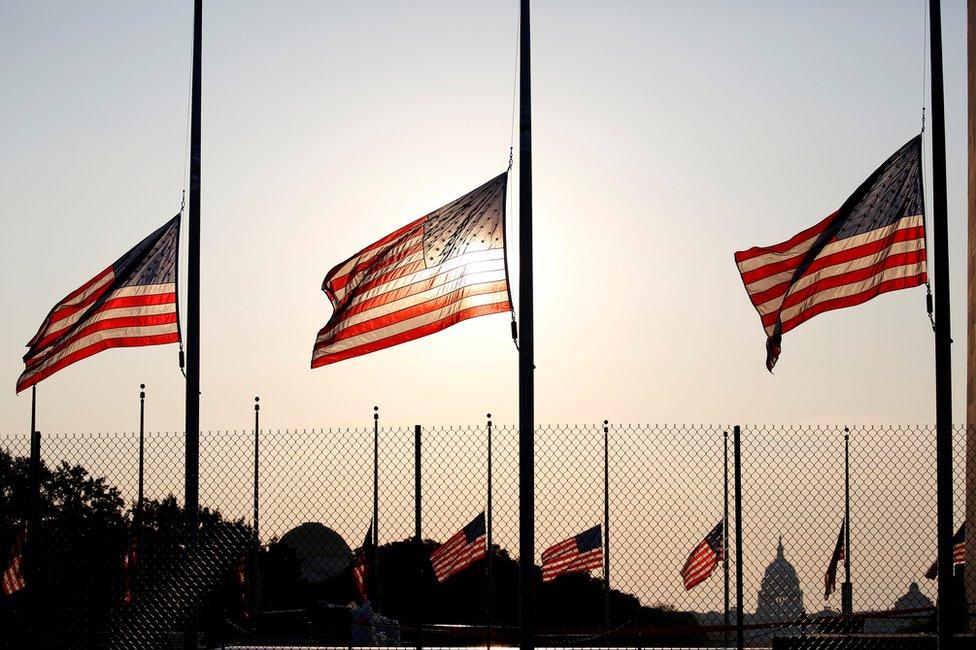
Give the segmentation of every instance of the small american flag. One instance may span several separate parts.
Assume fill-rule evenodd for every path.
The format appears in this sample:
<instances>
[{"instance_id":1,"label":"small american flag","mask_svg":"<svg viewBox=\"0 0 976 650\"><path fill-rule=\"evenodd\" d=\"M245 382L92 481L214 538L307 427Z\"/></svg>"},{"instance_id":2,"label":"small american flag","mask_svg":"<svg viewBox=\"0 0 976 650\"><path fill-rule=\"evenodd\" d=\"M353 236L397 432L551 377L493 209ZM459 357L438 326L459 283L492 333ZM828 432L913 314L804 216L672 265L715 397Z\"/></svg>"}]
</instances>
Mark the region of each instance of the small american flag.
<instances>
[{"instance_id":1,"label":"small american flag","mask_svg":"<svg viewBox=\"0 0 976 650\"><path fill-rule=\"evenodd\" d=\"M542 581L550 581L561 575L575 573L585 572L602 567L604 558L602 543L601 526L597 525L572 537L562 541L545 550L542 555Z\"/></svg>"},{"instance_id":2,"label":"small american flag","mask_svg":"<svg viewBox=\"0 0 976 650\"><path fill-rule=\"evenodd\" d=\"M368 572L368 566L371 560L373 549L373 529L371 522L362 545L355 553L352 569L353 576L360 599L363 603L368 600L367 588Z\"/></svg>"},{"instance_id":3,"label":"small american flag","mask_svg":"<svg viewBox=\"0 0 976 650\"><path fill-rule=\"evenodd\" d=\"M134 575L139 562L139 542L138 538L134 536L130 541L122 560L123 576L123 604L130 605L134 600L134 592L133 587L134 579Z\"/></svg>"},{"instance_id":4,"label":"small american flag","mask_svg":"<svg viewBox=\"0 0 976 650\"><path fill-rule=\"evenodd\" d=\"M963 565L966 563L965 522L964 522L953 537L953 565ZM934 580L938 575L938 559L931 566L925 574L926 579Z\"/></svg>"},{"instance_id":5,"label":"small american flag","mask_svg":"<svg viewBox=\"0 0 976 650\"><path fill-rule=\"evenodd\" d=\"M180 338L177 310L177 268L180 220L178 214L111 265L56 304L28 345L29 350L24 357L26 367L17 382L16 391L20 392L73 363L109 348L144 346L178 342Z\"/></svg>"},{"instance_id":6,"label":"small american flag","mask_svg":"<svg viewBox=\"0 0 976 650\"><path fill-rule=\"evenodd\" d=\"M845 534L846 526L846 522L842 521L836 544L826 571L824 578L825 591L824 598L826 601L836 589L836 581L838 566L840 562L845 560L846 552L846 538Z\"/></svg>"},{"instance_id":7,"label":"small american flag","mask_svg":"<svg viewBox=\"0 0 976 650\"><path fill-rule=\"evenodd\" d=\"M435 549L431 554L430 559L438 582L443 582L449 577L461 571L480 559L486 557L486 524L484 511L461 530Z\"/></svg>"},{"instance_id":8,"label":"small american flag","mask_svg":"<svg viewBox=\"0 0 976 650\"><path fill-rule=\"evenodd\" d=\"M2 590L5 595L11 595L26 587L23 570L23 547L26 537L26 526L15 537L10 557L9 563L2 576Z\"/></svg>"},{"instance_id":9,"label":"small american flag","mask_svg":"<svg viewBox=\"0 0 976 650\"><path fill-rule=\"evenodd\" d=\"M777 245L753 248L735 253L735 260L748 294L759 314L767 337L767 367L771 372L780 354L782 335L819 313L860 304L882 293L921 285L927 281L921 157L921 136L917 136L896 152L861 185L838 210L816 225Z\"/></svg>"},{"instance_id":10,"label":"small american flag","mask_svg":"<svg viewBox=\"0 0 976 650\"><path fill-rule=\"evenodd\" d=\"M314 345L311 366L315 368L427 336L469 318L511 310L505 258L504 220L507 171L460 198L377 241L335 267L326 275L322 288L333 304L333 313L328 323L319 331Z\"/></svg>"},{"instance_id":11,"label":"small american flag","mask_svg":"<svg viewBox=\"0 0 976 650\"><path fill-rule=\"evenodd\" d=\"M724 520L721 520L692 551L681 570L684 588L689 590L708 578L713 572L718 563L724 556Z\"/></svg>"}]
</instances>

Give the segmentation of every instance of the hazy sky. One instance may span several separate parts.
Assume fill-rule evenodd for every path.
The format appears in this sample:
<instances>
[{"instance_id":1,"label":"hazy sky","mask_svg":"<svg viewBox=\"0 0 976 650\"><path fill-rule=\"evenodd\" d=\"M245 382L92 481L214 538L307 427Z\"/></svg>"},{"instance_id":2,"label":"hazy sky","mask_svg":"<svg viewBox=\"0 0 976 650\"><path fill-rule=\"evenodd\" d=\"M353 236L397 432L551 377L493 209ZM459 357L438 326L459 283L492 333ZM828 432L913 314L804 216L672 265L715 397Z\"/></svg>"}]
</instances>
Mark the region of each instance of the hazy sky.
<instances>
[{"instance_id":1,"label":"hazy sky","mask_svg":"<svg viewBox=\"0 0 976 650\"><path fill-rule=\"evenodd\" d=\"M934 421L933 345L922 288L888 294L860 307L819 316L786 336L775 376L764 369L764 334L731 260L734 250L782 241L836 209L868 174L920 129L923 69L923 0L863 2L576 2L536 0L533 12L533 119L536 262L537 419L541 422L676 422L909 423ZM258 2L207 0L204 20L202 258L202 427L246 427L256 393L272 427L369 425L374 403L390 424L480 422L490 409L499 421L516 421L517 359L504 314L468 321L433 337L313 371L309 367L312 342L331 310L319 287L326 271L364 245L484 182L505 168L510 140L517 2ZM0 354L0 432L27 430L30 394L14 395L24 347L53 303L103 268L178 211L184 177L192 2L11 2L0 4L2 255ZM183 426L183 388L175 346L102 352L39 385L38 428L49 432L132 430L136 425L138 384L149 384L149 427L169 431ZM963 419L965 387L965 2L943 3L956 418Z\"/></svg>"}]
</instances>

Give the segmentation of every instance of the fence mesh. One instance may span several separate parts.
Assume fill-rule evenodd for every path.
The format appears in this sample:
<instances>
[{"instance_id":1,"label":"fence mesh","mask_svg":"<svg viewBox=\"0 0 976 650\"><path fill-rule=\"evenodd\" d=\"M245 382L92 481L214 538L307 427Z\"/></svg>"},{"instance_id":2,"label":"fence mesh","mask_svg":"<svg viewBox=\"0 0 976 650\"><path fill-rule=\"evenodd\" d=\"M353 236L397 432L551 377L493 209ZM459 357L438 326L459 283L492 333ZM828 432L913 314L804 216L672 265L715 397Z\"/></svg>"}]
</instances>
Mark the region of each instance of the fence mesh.
<instances>
[{"instance_id":1,"label":"fence mesh","mask_svg":"<svg viewBox=\"0 0 976 650\"><path fill-rule=\"evenodd\" d=\"M33 636L42 648L181 648L195 621L202 647L511 645L518 640L518 429L497 423L490 428L486 425L422 427L420 439L420 508L416 500L416 428L261 430L258 531L254 525L254 430L206 432L200 438L200 530L197 544L186 546L183 522L184 438L180 431L145 434L144 500L139 508L138 433L43 435L41 525L28 533L24 588L0 600L0 647L26 647ZM609 424L540 426L536 432L536 641L538 646L733 647L736 640L736 555L741 550L744 645L764 647L858 647L857 640L934 632L935 581L924 577L935 558L935 428L931 427L744 426L741 430L741 549L736 548L732 427ZM6 567L29 512L28 436L0 436L0 563ZM845 514L845 433L849 434L851 614L841 612L846 563L837 563L836 590L825 598L825 576ZM430 553L458 533L470 564L439 582ZM965 502L965 429L954 430L955 521L963 522ZM366 538L373 525L373 435L378 446L377 551L371 554ZM726 519L726 484L728 488L728 554L723 557L724 529L710 548L705 537ZM690 571L701 582L687 589L681 571L697 547ZM491 538L490 560L479 553L482 533ZM556 558L544 572L541 560L553 545ZM363 589L356 584L356 566L364 566ZM475 525L481 512L487 515L483 532ZM968 625L962 604L957 625Z\"/></svg>"}]
</instances>

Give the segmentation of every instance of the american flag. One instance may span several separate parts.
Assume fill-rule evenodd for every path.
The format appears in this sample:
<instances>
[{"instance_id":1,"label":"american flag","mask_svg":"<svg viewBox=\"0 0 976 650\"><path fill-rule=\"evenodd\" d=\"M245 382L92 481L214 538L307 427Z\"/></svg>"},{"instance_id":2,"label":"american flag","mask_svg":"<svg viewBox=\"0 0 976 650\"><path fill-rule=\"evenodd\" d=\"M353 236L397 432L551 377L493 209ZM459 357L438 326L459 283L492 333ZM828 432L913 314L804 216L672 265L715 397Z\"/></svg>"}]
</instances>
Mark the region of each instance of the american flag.
<instances>
[{"instance_id":1,"label":"american flag","mask_svg":"<svg viewBox=\"0 0 976 650\"><path fill-rule=\"evenodd\" d=\"M315 368L423 337L469 318L511 310L506 267L504 230L507 171L458 199L377 241L332 269L325 278L322 288L332 302L333 313L328 323L319 331L314 345L311 366Z\"/></svg>"},{"instance_id":2,"label":"american flag","mask_svg":"<svg viewBox=\"0 0 976 650\"><path fill-rule=\"evenodd\" d=\"M5 595L11 595L22 589L26 586L23 570L23 547L26 536L26 526L15 537L10 557L9 563L2 576L2 590Z\"/></svg>"},{"instance_id":3,"label":"american flag","mask_svg":"<svg viewBox=\"0 0 976 650\"><path fill-rule=\"evenodd\" d=\"M719 522L692 551L681 570L684 588L689 590L708 578L713 572L718 563L724 556L724 519Z\"/></svg>"},{"instance_id":4,"label":"american flag","mask_svg":"<svg viewBox=\"0 0 976 650\"><path fill-rule=\"evenodd\" d=\"M114 263L60 301L54 306L35 335L28 344L29 352L23 357L26 367L17 382L16 391L20 392L73 363L109 348L153 345L178 342L180 338L177 310L177 268L180 219L177 215L129 251Z\"/></svg>"},{"instance_id":5,"label":"american flag","mask_svg":"<svg viewBox=\"0 0 976 650\"><path fill-rule=\"evenodd\" d=\"M250 608L248 604L248 579L249 559L247 555L242 555L239 559L234 568L234 580L239 592L239 605L241 617L246 620L250 618Z\"/></svg>"},{"instance_id":6,"label":"american flag","mask_svg":"<svg viewBox=\"0 0 976 650\"><path fill-rule=\"evenodd\" d=\"M138 538L134 536L130 541L122 560L123 576L123 604L130 605L134 599L133 582L134 584L134 575L139 562L139 542Z\"/></svg>"},{"instance_id":7,"label":"american flag","mask_svg":"<svg viewBox=\"0 0 976 650\"><path fill-rule=\"evenodd\" d=\"M846 552L846 537L845 533L846 527L846 522L842 521L840 530L824 579L825 590L824 597L826 601L836 589L836 581L838 566L840 562L845 560Z\"/></svg>"},{"instance_id":8,"label":"american flag","mask_svg":"<svg viewBox=\"0 0 976 650\"><path fill-rule=\"evenodd\" d=\"M560 542L546 549L542 555L542 581L550 581L561 575L575 573L585 572L602 567L604 558L602 543L601 526L598 525Z\"/></svg>"},{"instance_id":9,"label":"american flag","mask_svg":"<svg viewBox=\"0 0 976 650\"><path fill-rule=\"evenodd\" d=\"M461 571L480 559L486 557L486 523L484 511L461 530L435 549L431 554L430 559L438 582L443 582L449 577Z\"/></svg>"},{"instance_id":10,"label":"american flag","mask_svg":"<svg viewBox=\"0 0 976 650\"><path fill-rule=\"evenodd\" d=\"M767 367L771 372L780 354L782 335L819 313L860 304L882 293L922 285L927 281L921 157L921 138L920 134L900 148L859 187L838 210L816 225L777 245L753 248L735 253L735 260L750 298L758 312L767 337Z\"/></svg>"},{"instance_id":11,"label":"american flag","mask_svg":"<svg viewBox=\"0 0 976 650\"><path fill-rule=\"evenodd\" d=\"M966 563L965 522L964 522L953 537L953 565L963 565ZM938 575L938 560L936 559L925 574L926 579L934 580Z\"/></svg>"},{"instance_id":12,"label":"american flag","mask_svg":"<svg viewBox=\"0 0 976 650\"><path fill-rule=\"evenodd\" d=\"M355 553L352 569L353 576L360 599L363 603L368 600L368 566L371 560L373 552L373 529L371 522L362 545Z\"/></svg>"}]
</instances>

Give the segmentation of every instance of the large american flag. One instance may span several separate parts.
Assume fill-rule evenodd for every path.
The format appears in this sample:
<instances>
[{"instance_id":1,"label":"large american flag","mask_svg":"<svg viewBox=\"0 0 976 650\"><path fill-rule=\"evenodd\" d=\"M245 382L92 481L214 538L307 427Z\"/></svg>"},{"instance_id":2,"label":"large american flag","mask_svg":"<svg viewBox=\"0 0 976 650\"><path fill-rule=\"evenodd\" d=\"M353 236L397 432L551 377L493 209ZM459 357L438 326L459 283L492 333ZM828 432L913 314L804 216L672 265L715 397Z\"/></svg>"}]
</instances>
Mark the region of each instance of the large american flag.
<instances>
[{"instance_id":1,"label":"large american flag","mask_svg":"<svg viewBox=\"0 0 976 650\"><path fill-rule=\"evenodd\" d=\"M603 553L601 526L598 525L560 542L546 549L542 555L542 581L550 581L561 575L585 572L602 567L604 558Z\"/></svg>"},{"instance_id":2,"label":"large american flag","mask_svg":"<svg viewBox=\"0 0 976 650\"><path fill-rule=\"evenodd\" d=\"M2 576L2 590L4 595L11 595L22 589L26 586L23 570L23 547L26 536L26 526L15 537L10 556L9 562Z\"/></svg>"},{"instance_id":3,"label":"large american flag","mask_svg":"<svg viewBox=\"0 0 976 650\"><path fill-rule=\"evenodd\" d=\"M484 511L461 530L435 549L431 554L430 559L438 582L443 582L452 575L456 574L482 558L486 557L486 524Z\"/></svg>"},{"instance_id":4,"label":"large american flag","mask_svg":"<svg viewBox=\"0 0 976 650\"><path fill-rule=\"evenodd\" d=\"M386 236L335 267L326 276L322 288L332 302L333 313L328 323L319 331L314 345L311 366L315 368L426 336L469 318L511 310L506 270L504 229L507 171L458 199Z\"/></svg>"},{"instance_id":5,"label":"large american flag","mask_svg":"<svg viewBox=\"0 0 976 650\"><path fill-rule=\"evenodd\" d=\"M355 551L352 567L352 573L361 602L366 602L368 599L368 567L372 559L374 543L373 542L372 522L369 527L362 545L362 546Z\"/></svg>"},{"instance_id":6,"label":"large american flag","mask_svg":"<svg viewBox=\"0 0 976 650\"><path fill-rule=\"evenodd\" d=\"M180 338L177 309L177 272L180 219L177 215L134 247L114 263L60 301L53 307L37 332L27 345L29 349L24 358L26 367L17 382L16 391L20 392L73 363L109 348L153 345L178 342Z\"/></svg>"},{"instance_id":7,"label":"large american flag","mask_svg":"<svg viewBox=\"0 0 976 650\"><path fill-rule=\"evenodd\" d=\"M966 564L965 522L964 522L953 537L953 565L962 565ZM937 558L925 574L925 577L931 580L935 579L938 575L938 561Z\"/></svg>"},{"instance_id":8,"label":"large american flag","mask_svg":"<svg viewBox=\"0 0 976 650\"><path fill-rule=\"evenodd\" d=\"M842 521L840 529L835 546L824 577L824 583L825 589L824 598L826 601L836 589L836 581L838 566L840 562L845 560L846 552L846 537L845 533L846 527L846 522Z\"/></svg>"},{"instance_id":9,"label":"large american flag","mask_svg":"<svg viewBox=\"0 0 976 650\"><path fill-rule=\"evenodd\" d=\"M681 570L681 575L685 589L689 590L708 578L713 572L716 565L724 558L724 519L719 522L692 551Z\"/></svg>"},{"instance_id":10,"label":"large american flag","mask_svg":"<svg viewBox=\"0 0 976 650\"><path fill-rule=\"evenodd\" d=\"M767 367L771 372L780 354L782 335L819 313L860 304L884 292L917 286L926 283L926 261L920 134L900 148L857 189L838 210L816 225L777 245L737 252L734 257L746 289L760 316L767 338Z\"/></svg>"}]
</instances>

